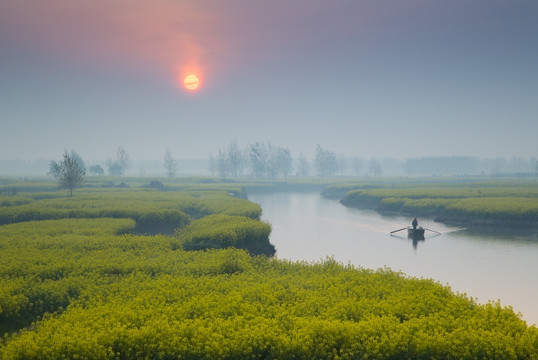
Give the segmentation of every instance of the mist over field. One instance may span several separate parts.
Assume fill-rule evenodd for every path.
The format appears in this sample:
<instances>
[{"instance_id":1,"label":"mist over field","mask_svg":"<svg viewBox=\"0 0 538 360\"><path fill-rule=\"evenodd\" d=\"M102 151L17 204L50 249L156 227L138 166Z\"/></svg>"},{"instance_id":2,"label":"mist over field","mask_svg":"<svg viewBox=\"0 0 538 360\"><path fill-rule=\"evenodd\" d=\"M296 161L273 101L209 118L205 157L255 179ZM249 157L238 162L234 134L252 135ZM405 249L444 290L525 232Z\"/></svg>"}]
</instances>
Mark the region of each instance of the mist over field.
<instances>
[{"instance_id":1,"label":"mist over field","mask_svg":"<svg viewBox=\"0 0 538 360\"><path fill-rule=\"evenodd\" d=\"M433 2L424 0L398 1L320 1L222 2L213 0L177 2L161 0L144 3L126 1L28 1L4 0L0 5L0 123L0 172L19 174L43 173L50 160L58 160L65 151L75 151L88 163L104 167L122 145L133 160L128 173L137 175L163 173L162 160L167 149L180 163L179 173L210 173L209 162L236 141L242 150L258 142L288 149L295 162L302 156L313 162L317 144L348 161L344 174L368 175L372 159L381 163L383 174L465 174L530 173L536 170L538 122L538 37L538 4L533 1L467 1ZM199 78L199 88L191 91L183 87L183 77L190 72ZM353 159L362 159L361 171L354 171Z\"/></svg>"},{"instance_id":2,"label":"mist over field","mask_svg":"<svg viewBox=\"0 0 538 360\"><path fill-rule=\"evenodd\" d=\"M538 359L538 261L538 0L262 0L0 0L0 359L347 359Z\"/></svg>"}]
</instances>

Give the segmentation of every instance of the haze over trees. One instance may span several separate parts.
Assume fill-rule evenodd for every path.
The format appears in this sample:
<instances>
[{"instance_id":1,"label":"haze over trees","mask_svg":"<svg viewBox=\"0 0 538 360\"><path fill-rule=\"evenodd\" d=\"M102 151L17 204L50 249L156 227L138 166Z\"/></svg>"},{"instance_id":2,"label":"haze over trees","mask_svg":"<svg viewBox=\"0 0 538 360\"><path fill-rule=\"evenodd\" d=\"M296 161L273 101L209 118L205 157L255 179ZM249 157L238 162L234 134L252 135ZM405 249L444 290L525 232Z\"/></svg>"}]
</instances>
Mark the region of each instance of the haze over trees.
<instances>
[{"instance_id":1,"label":"haze over trees","mask_svg":"<svg viewBox=\"0 0 538 360\"><path fill-rule=\"evenodd\" d=\"M333 176L337 173L338 169L338 162L336 154L332 151L325 149L318 143L315 150L314 161L314 165L316 169L316 174L320 177L326 177Z\"/></svg>"},{"instance_id":2,"label":"haze over trees","mask_svg":"<svg viewBox=\"0 0 538 360\"><path fill-rule=\"evenodd\" d=\"M175 175L179 167L178 162L178 161L174 159L169 149L166 149L165 154L163 158L163 164L165 168L167 176L170 177L176 176Z\"/></svg>"},{"instance_id":3,"label":"haze over trees","mask_svg":"<svg viewBox=\"0 0 538 360\"><path fill-rule=\"evenodd\" d=\"M276 146L269 142L265 143L261 142L257 142L249 145L243 151L239 148L236 141L232 141L226 150L219 149L216 158L212 157L210 160L210 169L212 174L216 173L223 178L231 177L236 178L242 175L246 168L249 172L249 175L254 178L261 179L275 179L279 177L287 178L293 169L293 160L290 150L287 148Z\"/></svg>"},{"instance_id":4,"label":"haze over trees","mask_svg":"<svg viewBox=\"0 0 538 360\"><path fill-rule=\"evenodd\" d=\"M235 178L237 178L239 174L243 171L244 157L243 152L239 149L236 139L230 143L226 156L227 160L226 160L229 164L231 175Z\"/></svg>"},{"instance_id":5,"label":"haze over trees","mask_svg":"<svg viewBox=\"0 0 538 360\"><path fill-rule=\"evenodd\" d=\"M296 161L296 170L297 176L302 177L306 177L310 175L310 162L307 158L303 153L300 153L300 154Z\"/></svg>"},{"instance_id":6,"label":"haze over trees","mask_svg":"<svg viewBox=\"0 0 538 360\"><path fill-rule=\"evenodd\" d=\"M63 159L59 162L51 161L50 168L59 185L70 190L70 195L72 198L73 192L73 188L82 184L85 180L86 170L84 166L81 157L73 151L70 154L66 151L63 156Z\"/></svg>"},{"instance_id":7,"label":"haze over trees","mask_svg":"<svg viewBox=\"0 0 538 360\"><path fill-rule=\"evenodd\" d=\"M112 176L118 176L125 177L125 171L129 168L130 164L130 158L126 151L122 146L118 146L116 153L116 157L113 161L109 159L107 163L108 167L109 174Z\"/></svg>"},{"instance_id":8,"label":"haze over trees","mask_svg":"<svg viewBox=\"0 0 538 360\"><path fill-rule=\"evenodd\" d=\"M538 177L538 157L522 158L505 158L501 157L489 158L482 158L470 156L435 156L400 159L389 157L377 157L367 158L356 155L338 154L320 144L314 150L311 157L302 152L292 154L289 148L284 146L276 146L270 142L256 142L241 147L235 139L227 147L219 149L216 155L212 155L208 158L181 158L181 168L183 173L198 176L210 175L222 178L233 178L246 177L262 179L284 179L289 176L300 177L318 176L329 177L353 176L359 177L400 176L486 176L503 177L507 176L526 177ZM115 157L107 160L92 159L85 162L76 152L71 153L87 170L88 174L95 176L109 175L116 177L126 176L132 160L123 147L119 146ZM34 160L0 160L0 175L9 176L30 176L41 175L45 173L52 174L50 160L44 159ZM174 176L179 168L179 158L173 159L170 153L170 158L136 160L134 166L139 176L154 176L163 175L163 164L169 177L171 169Z\"/></svg>"},{"instance_id":9,"label":"haze over trees","mask_svg":"<svg viewBox=\"0 0 538 360\"><path fill-rule=\"evenodd\" d=\"M103 176L105 172L104 173L104 169L99 165L93 165L89 167L89 172L91 175L102 176Z\"/></svg>"},{"instance_id":10,"label":"haze over trees","mask_svg":"<svg viewBox=\"0 0 538 360\"><path fill-rule=\"evenodd\" d=\"M374 158L370 160L369 164L369 168L370 174L375 177L378 177L382 175L382 169L380 164L378 160Z\"/></svg>"}]
</instances>

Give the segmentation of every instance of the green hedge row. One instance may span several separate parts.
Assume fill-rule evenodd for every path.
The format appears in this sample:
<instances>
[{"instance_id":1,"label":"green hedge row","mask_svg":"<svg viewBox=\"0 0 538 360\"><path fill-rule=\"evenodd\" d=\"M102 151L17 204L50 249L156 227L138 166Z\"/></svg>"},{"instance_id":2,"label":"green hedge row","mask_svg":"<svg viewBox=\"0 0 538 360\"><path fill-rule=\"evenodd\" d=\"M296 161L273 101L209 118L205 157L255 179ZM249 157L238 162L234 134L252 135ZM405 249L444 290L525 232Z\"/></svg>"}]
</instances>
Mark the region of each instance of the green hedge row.
<instances>
[{"instance_id":1,"label":"green hedge row","mask_svg":"<svg viewBox=\"0 0 538 360\"><path fill-rule=\"evenodd\" d=\"M251 254L256 255L262 254L272 256L275 252L274 246L269 243L269 236L271 232L271 227L269 224L245 217L219 214L221 215L210 215L194 222L182 229L176 232L176 236L179 240L184 250L195 250L218 249L233 247L248 250Z\"/></svg>"},{"instance_id":2,"label":"green hedge row","mask_svg":"<svg viewBox=\"0 0 538 360\"><path fill-rule=\"evenodd\" d=\"M225 191L206 191L162 192L144 189L82 189L72 198L63 197L59 199L55 193L53 197L43 197L41 193L30 194L14 197L6 196L0 197L0 225L27 221L46 220L69 218L130 218L136 220L138 232L153 234L158 233L172 234L176 228L181 228L188 224L191 219L198 219L211 214L223 214L243 216L259 220L262 211L259 205L244 199L238 198Z\"/></svg>"},{"instance_id":3,"label":"green hedge row","mask_svg":"<svg viewBox=\"0 0 538 360\"><path fill-rule=\"evenodd\" d=\"M349 191L341 201L345 206L374 209L383 212L397 213L435 217L445 221L485 224L514 225L523 224L538 225L538 186L534 187L516 188L447 188L440 187L389 189L368 189Z\"/></svg>"}]
</instances>

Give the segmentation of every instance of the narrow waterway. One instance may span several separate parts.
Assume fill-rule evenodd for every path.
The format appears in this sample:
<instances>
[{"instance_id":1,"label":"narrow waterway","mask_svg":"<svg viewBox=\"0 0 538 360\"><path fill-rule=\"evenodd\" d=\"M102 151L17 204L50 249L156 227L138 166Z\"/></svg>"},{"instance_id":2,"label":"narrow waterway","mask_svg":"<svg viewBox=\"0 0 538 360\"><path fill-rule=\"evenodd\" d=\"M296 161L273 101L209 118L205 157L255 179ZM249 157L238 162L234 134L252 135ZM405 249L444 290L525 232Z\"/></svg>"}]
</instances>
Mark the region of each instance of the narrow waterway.
<instances>
[{"instance_id":1,"label":"narrow waterway","mask_svg":"<svg viewBox=\"0 0 538 360\"><path fill-rule=\"evenodd\" d=\"M387 217L374 212L343 207L337 200L326 199L315 193L270 193L270 194L250 194L248 199L261 205L263 212L262 219L272 224L271 242L276 246L277 258L294 260L315 261L331 257L340 262L371 269L387 267L414 277L430 278L450 287L457 292L466 294L481 303L500 300L503 306L511 306L530 324L538 324L538 241L536 234L518 235L487 235L449 227L429 219L419 219L419 226L441 232L441 236L427 230L424 241L412 242L404 231L389 236L390 231L405 227L412 222L408 217Z\"/></svg>"}]
</instances>

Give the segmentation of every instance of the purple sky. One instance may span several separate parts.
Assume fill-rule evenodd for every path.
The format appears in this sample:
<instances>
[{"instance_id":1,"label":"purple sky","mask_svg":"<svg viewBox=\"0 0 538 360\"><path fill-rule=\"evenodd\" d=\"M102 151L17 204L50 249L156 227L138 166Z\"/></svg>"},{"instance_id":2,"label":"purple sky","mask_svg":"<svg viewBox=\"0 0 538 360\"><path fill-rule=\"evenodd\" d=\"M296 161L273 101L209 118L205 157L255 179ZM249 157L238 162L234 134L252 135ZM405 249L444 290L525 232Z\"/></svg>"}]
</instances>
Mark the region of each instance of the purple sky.
<instances>
[{"instance_id":1,"label":"purple sky","mask_svg":"<svg viewBox=\"0 0 538 360\"><path fill-rule=\"evenodd\" d=\"M178 158L207 157L236 139L241 146L264 140L310 156L317 144L347 156L403 158L421 156L465 155L487 157L538 156L538 2L534 0L405 0L299 1L201 0L184 1L172 0L1 0L0 5L0 159L59 159L64 150L76 150L83 158L97 160L114 157L117 146L122 145L132 158L161 159L167 147ZM200 90L188 93L179 84L186 72L196 72L201 80Z\"/></svg>"}]
</instances>

